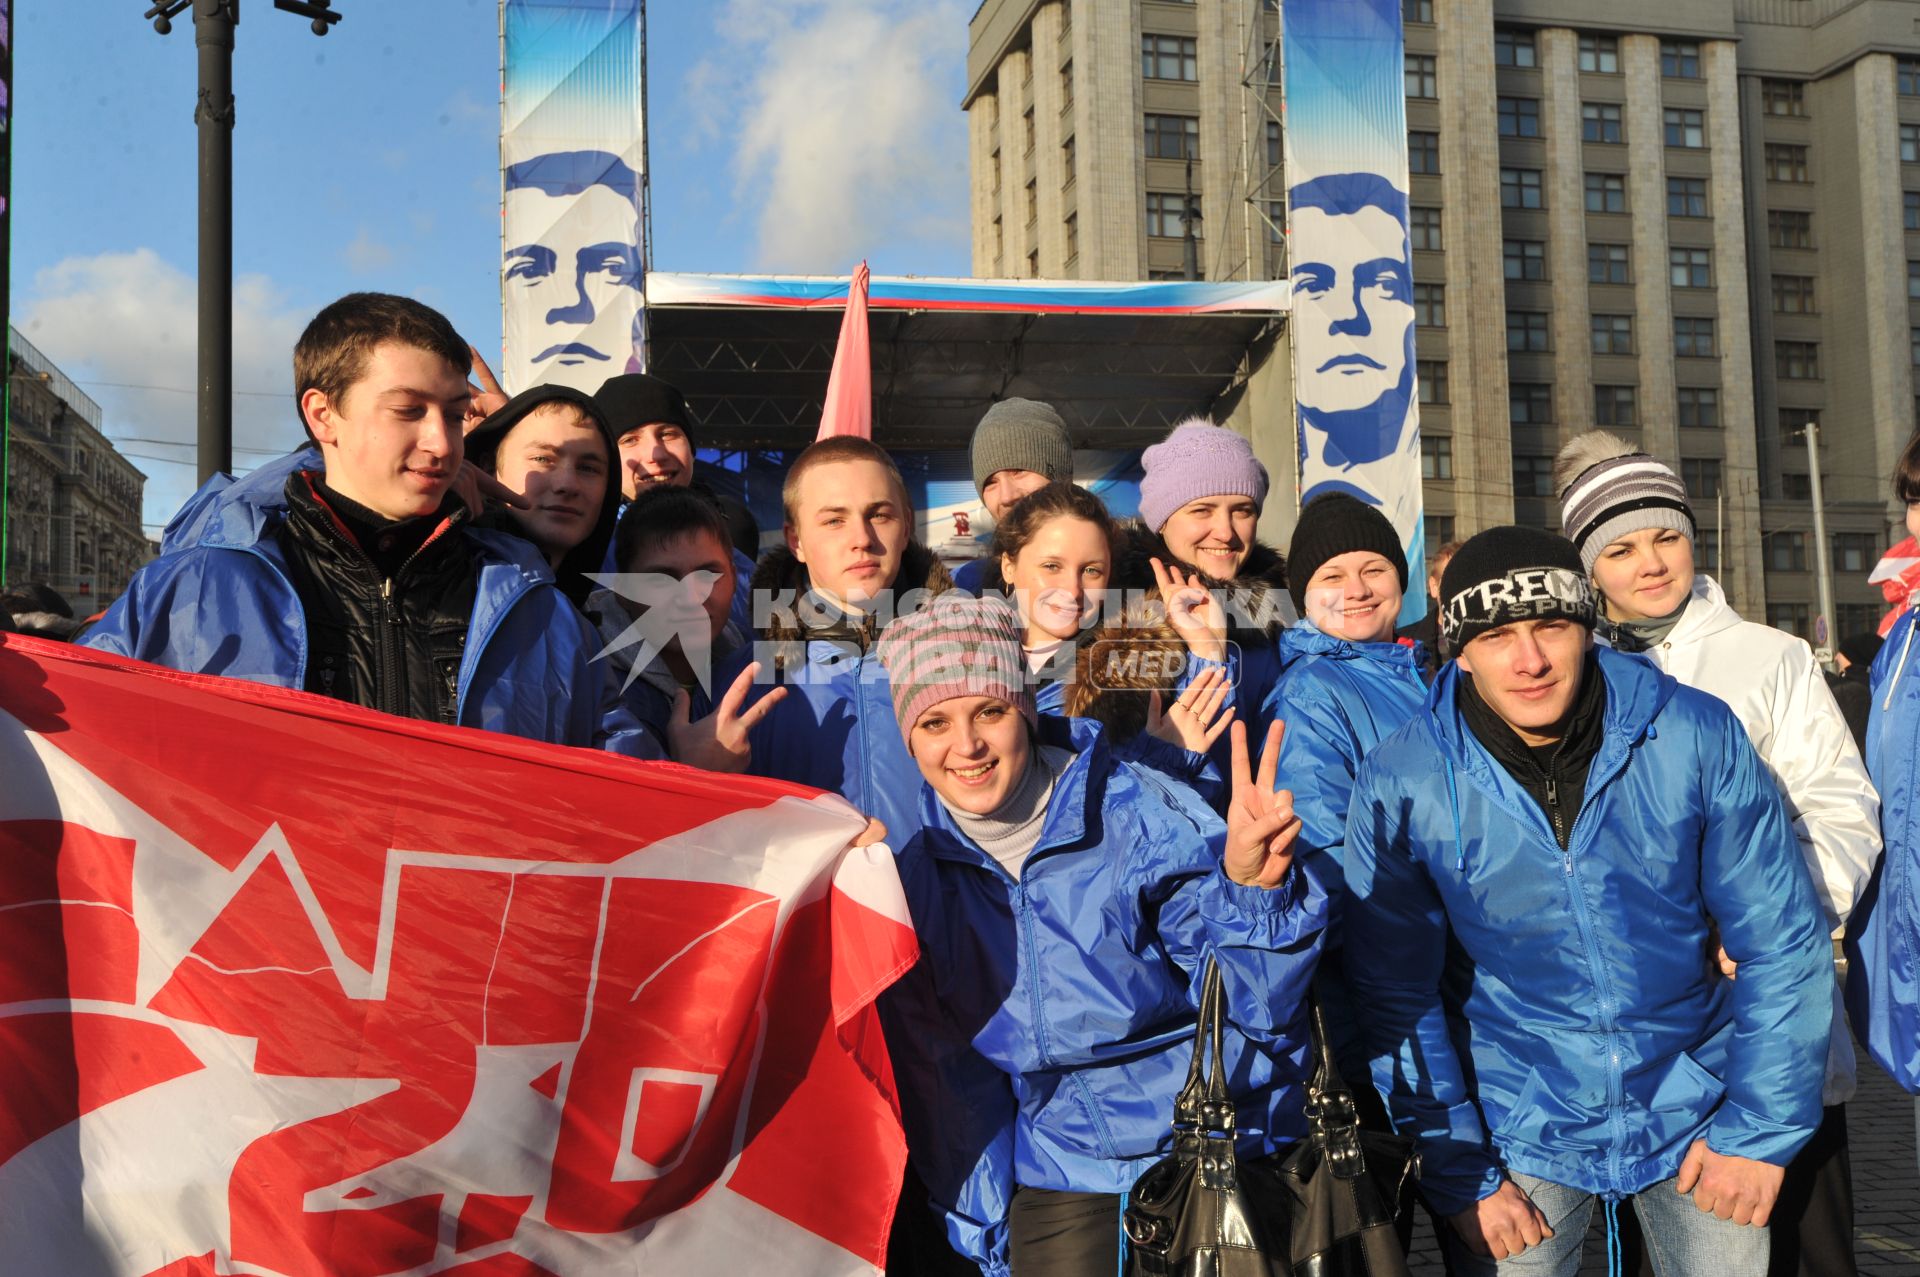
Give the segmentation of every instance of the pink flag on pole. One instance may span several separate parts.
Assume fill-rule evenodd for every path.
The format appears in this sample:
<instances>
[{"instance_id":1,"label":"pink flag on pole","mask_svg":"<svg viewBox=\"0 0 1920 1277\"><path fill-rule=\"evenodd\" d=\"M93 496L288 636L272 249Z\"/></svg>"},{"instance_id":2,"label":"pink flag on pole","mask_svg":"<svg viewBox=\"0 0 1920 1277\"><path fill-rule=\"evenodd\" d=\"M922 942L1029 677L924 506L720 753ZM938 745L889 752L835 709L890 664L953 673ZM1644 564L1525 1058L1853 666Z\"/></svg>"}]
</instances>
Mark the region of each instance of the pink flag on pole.
<instances>
[{"instance_id":1,"label":"pink flag on pole","mask_svg":"<svg viewBox=\"0 0 1920 1277\"><path fill-rule=\"evenodd\" d=\"M869 267L863 260L852 278L816 441L837 435L849 435L868 439L872 438L872 384L868 317Z\"/></svg>"}]
</instances>

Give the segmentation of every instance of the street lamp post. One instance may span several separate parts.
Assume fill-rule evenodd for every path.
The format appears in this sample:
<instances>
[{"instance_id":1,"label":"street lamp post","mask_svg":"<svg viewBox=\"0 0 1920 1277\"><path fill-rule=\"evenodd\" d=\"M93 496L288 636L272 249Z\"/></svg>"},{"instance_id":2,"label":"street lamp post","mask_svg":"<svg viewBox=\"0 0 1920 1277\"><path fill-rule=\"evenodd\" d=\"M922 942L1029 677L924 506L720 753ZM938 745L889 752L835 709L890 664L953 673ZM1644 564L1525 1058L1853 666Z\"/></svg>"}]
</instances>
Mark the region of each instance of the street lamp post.
<instances>
[{"instance_id":1,"label":"street lamp post","mask_svg":"<svg viewBox=\"0 0 1920 1277\"><path fill-rule=\"evenodd\" d=\"M171 32L172 20L191 6L198 53L198 96L195 114L199 143L198 328L198 457L200 482L232 469L232 139L236 104L232 90L232 61L240 0L158 0L145 13L161 36ZM275 8L309 18L314 35L323 36L342 16L331 11L332 0L274 0Z\"/></svg>"}]
</instances>

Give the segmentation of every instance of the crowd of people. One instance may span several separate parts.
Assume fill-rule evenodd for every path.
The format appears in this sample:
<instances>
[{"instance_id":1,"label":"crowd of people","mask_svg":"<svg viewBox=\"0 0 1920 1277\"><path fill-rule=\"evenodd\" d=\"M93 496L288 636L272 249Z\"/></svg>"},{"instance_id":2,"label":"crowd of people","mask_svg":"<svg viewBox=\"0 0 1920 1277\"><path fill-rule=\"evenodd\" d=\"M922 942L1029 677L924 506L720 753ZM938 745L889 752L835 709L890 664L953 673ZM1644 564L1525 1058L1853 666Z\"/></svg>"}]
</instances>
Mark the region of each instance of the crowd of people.
<instances>
[{"instance_id":1,"label":"crowd of people","mask_svg":"<svg viewBox=\"0 0 1920 1277\"><path fill-rule=\"evenodd\" d=\"M161 554L80 641L145 662L297 688L405 716L809 785L845 796L892 847L923 955L882 1004L910 1153L888 1266L895 1272L1077 1277L1116 1271L1126 1193L1167 1150L1208 962L1220 970L1237 1147L1245 1159L1277 1158L1302 1138L1313 1004L1368 1123L1418 1142L1418 1194L1457 1274L1573 1274L1597 1202L1621 1266L1664 1275L1854 1272L1846 1103L1856 1087L1855 1035L1908 1091L1920 1089L1920 662L1910 607L1880 649L1853 647L1854 725L1803 641L1742 619L1695 561L1696 517L1674 466L1602 431L1573 438L1555 469L1565 533L1491 527L1435 556L1424 632L1400 633L1409 563L1386 515L1355 496L1327 495L1302 508L1285 554L1256 538L1269 477L1240 435L1193 419L1144 452L1138 520L1119 521L1074 481L1072 440L1052 407L1014 398L988 406L971 443L974 482L995 524L992 553L953 574L915 537L907 486L883 447L832 437L801 451L784 476L782 543L762 554L758 528L695 480L696 425L678 391L647 374L619 374L593 395L554 385L503 394L444 316L403 297L355 293L315 317L292 358L307 446L236 481L208 484L169 525ZM1920 435L1892 479L1920 534ZM1843 934L1850 963L1844 999L1833 957Z\"/></svg>"}]
</instances>

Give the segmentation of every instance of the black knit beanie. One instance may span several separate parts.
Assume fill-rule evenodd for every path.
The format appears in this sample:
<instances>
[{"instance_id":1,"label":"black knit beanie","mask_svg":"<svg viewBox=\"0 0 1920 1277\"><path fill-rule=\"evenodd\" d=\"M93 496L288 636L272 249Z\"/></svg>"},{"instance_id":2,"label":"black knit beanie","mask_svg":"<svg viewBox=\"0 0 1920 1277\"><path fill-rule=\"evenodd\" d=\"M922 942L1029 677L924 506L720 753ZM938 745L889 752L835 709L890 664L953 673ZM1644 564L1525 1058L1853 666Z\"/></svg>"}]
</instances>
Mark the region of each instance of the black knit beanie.
<instances>
[{"instance_id":1,"label":"black knit beanie","mask_svg":"<svg viewBox=\"0 0 1920 1277\"><path fill-rule=\"evenodd\" d=\"M1317 497L1302 509L1287 554L1289 590L1298 613L1306 615L1305 590L1313 574L1330 559L1349 552L1364 551L1378 554L1394 566L1403 592L1408 584L1408 565L1396 532L1382 511L1350 495L1336 492Z\"/></svg>"},{"instance_id":2,"label":"black knit beanie","mask_svg":"<svg viewBox=\"0 0 1920 1277\"><path fill-rule=\"evenodd\" d=\"M1447 565L1441 581L1441 626L1448 650L1457 653L1474 638L1488 630L1517 621L1564 618L1592 629L1596 622L1596 606L1592 588L1574 543L1558 534L1516 526L1490 528L1466 540Z\"/></svg>"},{"instance_id":3,"label":"black knit beanie","mask_svg":"<svg viewBox=\"0 0 1920 1277\"><path fill-rule=\"evenodd\" d=\"M614 376L605 381L593 397L617 437L645 425L665 422L679 425L687 434L691 445L694 428L684 396L678 389L662 379L643 373L628 373Z\"/></svg>"}]
</instances>

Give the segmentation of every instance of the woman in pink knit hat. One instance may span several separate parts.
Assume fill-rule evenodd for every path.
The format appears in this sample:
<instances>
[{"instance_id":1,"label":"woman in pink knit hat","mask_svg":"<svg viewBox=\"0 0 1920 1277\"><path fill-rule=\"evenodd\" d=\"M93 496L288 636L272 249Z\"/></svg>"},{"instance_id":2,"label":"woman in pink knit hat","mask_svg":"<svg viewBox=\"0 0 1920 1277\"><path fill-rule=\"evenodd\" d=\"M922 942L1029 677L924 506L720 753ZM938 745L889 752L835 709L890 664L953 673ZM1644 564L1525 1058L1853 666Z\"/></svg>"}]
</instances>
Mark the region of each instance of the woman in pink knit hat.
<instances>
[{"instance_id":1,"label":"woman in pink knit hat","mask_svg":"<svg viewBox=\"0 0 1920 1277\"><path fill-rule=\"evenodd\" d=\"M1267 472L1243 436L1199 418L1189 418L1143 453L1139 521L1116 557L1113 585L1126 604L1103 629L1100 642L1083 645L1081 666L1067 698L1067 713L1101 719L1117 739L1127 739L1146 725L1149 693L1178 694L1209 669L1223 670L1229 685L1228 700L1254 739L1262 739L1266 723L1260 712L1280 668L1273 644L1284 624L1294 619L1282 554L1257 540L1256 526L1270 487ZM1217 769L1225 775L1231 759L1224 737L1210 751Z\"/></svg>"}]
</instances>

